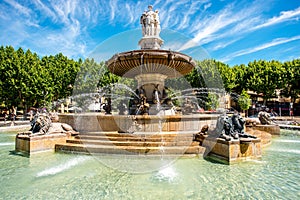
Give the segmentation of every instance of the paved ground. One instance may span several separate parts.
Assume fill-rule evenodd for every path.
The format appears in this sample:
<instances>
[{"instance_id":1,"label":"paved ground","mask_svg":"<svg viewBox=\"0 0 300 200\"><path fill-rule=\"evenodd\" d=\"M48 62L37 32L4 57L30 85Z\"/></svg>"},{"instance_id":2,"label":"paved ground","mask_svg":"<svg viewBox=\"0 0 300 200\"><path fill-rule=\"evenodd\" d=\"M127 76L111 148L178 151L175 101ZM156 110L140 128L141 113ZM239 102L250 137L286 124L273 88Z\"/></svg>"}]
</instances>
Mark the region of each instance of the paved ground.
<instances>
[{"instance_id":1,"label":"paved ground","mask_svg":"<svg viewBox=\"0 0 300 200\"><path fill-rule=\"evenodd\" d=\"M31 129L30 128L30 124L29 120L25 120L27 121L15 121L15 122L13 125L11 121L3 122L5 121L0 121L0 132L9 131L27 130Z\"/></svg>"}]
</instances>

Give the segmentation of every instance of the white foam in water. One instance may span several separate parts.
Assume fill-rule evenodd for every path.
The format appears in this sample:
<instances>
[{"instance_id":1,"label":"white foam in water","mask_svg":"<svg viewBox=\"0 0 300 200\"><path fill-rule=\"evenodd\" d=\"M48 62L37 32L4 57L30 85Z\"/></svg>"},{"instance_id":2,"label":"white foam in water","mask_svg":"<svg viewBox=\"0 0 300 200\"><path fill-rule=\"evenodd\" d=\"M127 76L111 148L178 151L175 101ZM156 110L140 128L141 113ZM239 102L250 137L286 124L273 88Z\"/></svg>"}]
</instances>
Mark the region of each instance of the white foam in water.
<instances>
[{"instance_id":1,"label":"white foam in water","mask_svg":"<svg viewBox=\"0 0 300 200\"><path fill-rule=\"evenodd\" d=\"M51 168L43 170L44 171L39 172L36 176L37 177L47 176L50 175L54 175L61 172L71 168L87 160L88 160L89 157L79 157L72 159L68 161L67 162Z\"/></svg>"},{"instance_id":2,"label":"white foam in water","mask_svg":"<svg viewBox=\"0 0 300 200\"><path fill-rule=\"evenodd\" d=\"M288 143L300 143L300 140L287 140L283 139L274 140L277 142Z\"/></svg>"},{"instance_id":3,"label":"white foam in water","mask_svg":"<svg viewBox=\"0 0 300 200\"><path fill-rule=\"evenodd\" d=\"M290 149L269 149L267 150L278 152L284 152L291 153L300 154L300 150Z\"/></svg>"},{"instance_id":4,"label":"white foam in water","mask_svg":"<svg viewBox=\"0 0 300 200\"><path fill-rule=\"evenodd\" d=\"M162 169L159 171L158 172L155 177L159 180L161 181L166 180L170 182L174 180L174 179L177 175L176 171L174 170L172 166L168 166L170 167L167 167L163 169Z\"/></svg>"},{"instance_id":5,"label":"white foam in water","mask_svg":"<svg viewBox=\"0 0 300 200\"><path fill-rule=\"evenodd\" d=\"M256 160L250 159L246 161L251 162L259 164L266 164L267 162L266 161L258 160Z\"/></svg>"},{"instance_id":6,"label":"white foam in water","mask_svg":"<svg viewBox=\"0 0 300 200\"><path fill-rule=\"evenodd\" d=\"M0 143L0 146L7 146L14 145L16 143L8 142L3 142L5 143Z\"/></svg>"}]
</instances>

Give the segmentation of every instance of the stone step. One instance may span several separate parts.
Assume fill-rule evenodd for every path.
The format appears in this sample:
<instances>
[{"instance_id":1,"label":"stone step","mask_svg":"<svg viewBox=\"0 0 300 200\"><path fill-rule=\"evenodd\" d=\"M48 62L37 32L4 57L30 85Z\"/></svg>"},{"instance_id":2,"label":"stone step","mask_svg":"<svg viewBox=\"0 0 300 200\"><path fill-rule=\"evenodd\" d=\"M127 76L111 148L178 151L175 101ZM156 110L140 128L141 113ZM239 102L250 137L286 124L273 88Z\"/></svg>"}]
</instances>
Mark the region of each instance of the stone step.
<instances>
[{"instance_id":1,"label":"stone step","mask_svg":"<svg viewBox=\"0 0 300 200\"><path fill-rule=\"evenodd\" d=\"M68 138L67 143L81 144L90 145L90 144L95 145L108 145L127 146L142 146L146 147L151 146L193 146L199 146L199 142L192 142L191 140L187 141L167 141L169 142L161 141L127 141L117 140L113 141L109 140L91 140L73 139L69 139Z\"/></svg>"},{"instance_id":2,"label":"stone step","mask_svg":"<svg viewBox=\"0 0 300 200\"><path fill-rule=\"evenodd\" d=\"M80 136L76 136L75 139L86 140L105 141L126 141L131 142L129 141L144 142L175 142L184 141L189 142L193 141L193 137L163 137L157 138L159 137L154 138L150 137L114 137L108 136L110 137L104 136L88 136L78 135Z\"/></svg>"},{"instance_id":3,"label":"stone step","mask_svg":"<svg viewBox=\"0 0 300 200\"><path fill-rule=\"evenodd\" d=\"M121 141L151 141L155 142L166 141L192 141L193 139L193 135L185 135L167 136L159 135L143 136L139 136L133 135L129 136L119 135L110 136L102 135L87 135L81 134L76 136L75 135L75 139L88 140L102 140Z\"/></svg>"},{"instance_id":4,"label":"stone step","mask_svg":"<svg viewBox=\"0 0 300 200\"><path fill-rule=\"evenodd\" d=\"M102 136L121 137L154 137L152 138L159 137L192 137L194 133L195 134L198 132L172 132L174 133L166 132L159 132L161 133L153 132L135 132L131 134L129 133L119 133L115 131L111 132L92 132L80 133L80 135L85 136Z\"/></svg>"},{"instance_id":5,"label":"stone step","mask_svg":"<svg viewBox=\"0 0 300 200\"><path fill-rule=\"evenodd\" d=\"M69 143L67 144L56 144L55 147L55 151L58 152L81 153L85 153L89 154L94 153L117 154L140 155L162 155L167 154L165 155L184 154L203 154L205 149L203 147L199 146L193 146L189 147L185 146L178 146L156 147L147 147L127 146L105 145L91 145L75 144Z\"/></svg>"}]
</instances>

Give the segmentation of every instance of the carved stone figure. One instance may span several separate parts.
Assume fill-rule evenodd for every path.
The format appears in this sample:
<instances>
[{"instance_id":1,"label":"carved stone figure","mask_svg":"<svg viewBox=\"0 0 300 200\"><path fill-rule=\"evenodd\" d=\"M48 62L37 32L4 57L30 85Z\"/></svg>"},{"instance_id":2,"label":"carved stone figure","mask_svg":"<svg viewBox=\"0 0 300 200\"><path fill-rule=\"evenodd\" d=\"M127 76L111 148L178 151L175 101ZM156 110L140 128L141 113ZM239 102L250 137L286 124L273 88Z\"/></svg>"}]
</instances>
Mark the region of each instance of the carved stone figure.
<instances>
[{"instance_id":1,"label":"carved stone figure","mask_svg":"<svg viewBox=\"0 0 300 200\"><path fill-rule=\"evenodd\" d=\"M154 34L155 36L159 36L161 30L159 17L158 13L160 12L157 10L156 10L153 16L154 16L154 25L155 29L154 30Z\"/></svg>"},{"instance_id":2,"label":"carved stone figure","mask_svg":"<svg viewBox=\"0 0 300 200\"><path fill-rule=\"evenodd\" d=\"M142 27L142 33L144 37L146 34L146 18L147 14L146 16L146 10L142 15L140 19L140 23Z\"/></svg>"},{"instance_id":3,"label":"carved stone figure","mask_svg":"<svg viewBox=\"0 0 300 200\"><path fill-rule=\"evenodd\" d=\"M230 118L226 115L224 116L220 116L218 119L217 123L218 131L221 131L220 138L222 138L226 140L227 141L231 140L232 138L237 139L238 139L238 134L237 134L234 132L231 118Z\"/></svg>"},{"instance_id":4,"label":"carved stone figure","mask_svg":"<svg viewBox=\"0 0 300 200\"><path fill-rule=\"evenodd\" d=\"M49 115L50 114L44 113L41 114L37 113L34 117L32 121L31 122L31 127L30 131L34 134L46 134L48 131L50 127L52 122L51 123L51 119Z\"/></svg>"},{"instance_id":5,"label":"carved stone figure","mask_svg":"<svg viewBox=\"0 0 300 200\"><path fill-rule=\"evenodd\" d=\"M256 138L256 137L251 135L244 132L244 127L245 121L239 114L235 113L231 118L229 116L225 115L219 117L217 121L216 130L218 132L220 132L220 136L219 137L229 141L232 139L247 138Z\"/></svg>"},{"instance_id":6,"label":"carved stone figure","mask_svg":"<svg viewBox=\"0 0 300 200\"><path fill-rule=\"evenodd\" d=\"M128 115L128 107L125 102L121 102L119 108L119 115Z\"/></svg>"},{"instance_id":7,"label":"carved stone figure","mask_svg":"<svg viewBox=\"0 0 300 200\"><path fill-rule=\"evenodd\" d=\"M153 8L153 6L151 5L148 6L148 11L145 11L142 15L140 19L140 23L142 27L142 30L143 36L159 36L160 30L160 22L157 9L154 13Z\"/></svg>"},{"instance_id":8,"label":"carved stone figure","mask_svg":"<svg viewBox=\"0 0 300 200\"><path fill-rule=\"evenodd\" d=\"M107 98L107 103L104 103L103 109L105 110L105 114L112 114L111 111L112 111L111 102L111 98Z\"/></svg>"},{"instance_id":9,"label":"carved stone figure","mask_svg":"<svg viewBox=\"0 0 300 200\"><path fill-rule=\"evenodd\" d=\"M201 129L201 131L192 136L194 137L193 140L196 141L200 142L200 144L201 146L205 138L208 133L209 127L208 125L204 125Z\"/></svg>"},{"instance_id":10,"label":"carved stone figure","mask_svg":"<svg viewBox=\"0 0 300 200\"><path fill-rule=\"evenodd\" d=\"M152 95L152 100L154 104L156 104L160 102L161 98L161 91L160 93L158 86L159 88L159 84L155 84L157 85L154 85L154 89Z\"/></svg>"},{"instance_id":11,"label":"carved stone figure","mask_svg":"<svg viewBox=\"0 0 300 200\"><path fill-rule=\"evenodd\" d=\"M233 129L238 135L239 137L248 138L256 138L256 137L251 135L244 132L245 119L240 115L236 113L232 115L231 120L232 118Z\"/></svg>"},{"instance_id":12,"label":"carved stone figure","mask_svg":"<svg viewBox=\"0 0 300 200\"><path fill-rule=\"evenodd\" d=\"M265 125L267 124L272 125L270 124L275 124L270 117L271 117L269 113L265 111L261 111L258 113L258 117L261 123L261 124Z\"/></svg>"}]
</instances>

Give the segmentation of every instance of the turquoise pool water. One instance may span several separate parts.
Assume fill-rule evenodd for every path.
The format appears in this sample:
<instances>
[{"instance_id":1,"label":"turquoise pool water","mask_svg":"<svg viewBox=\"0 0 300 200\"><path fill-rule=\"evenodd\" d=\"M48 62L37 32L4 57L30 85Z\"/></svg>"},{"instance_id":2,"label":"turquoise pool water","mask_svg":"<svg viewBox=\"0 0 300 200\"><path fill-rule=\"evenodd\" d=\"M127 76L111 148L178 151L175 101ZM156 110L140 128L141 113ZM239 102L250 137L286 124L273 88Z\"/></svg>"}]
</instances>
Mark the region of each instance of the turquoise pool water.
<instances>
[{"instance_id":1,"label":"turquoise pool water","mask_svg":"<svg viewBox=\"0 0 300 200\"><path fill-rule=\"evenodd\" d=\"M272 144L263 150L263 158L259 161L249 161L229 166L206 161L202 158L182 158L177 160L170 165L158 171L135 174L117 171L104 165L92 156L66 154L44 153L37 154L29 158L13 154L15 133L0 133L0 199L177 199L300 199L300 133L296 131L282 131L282 136L274 138Z\"/></svg>"}]
</instances>

